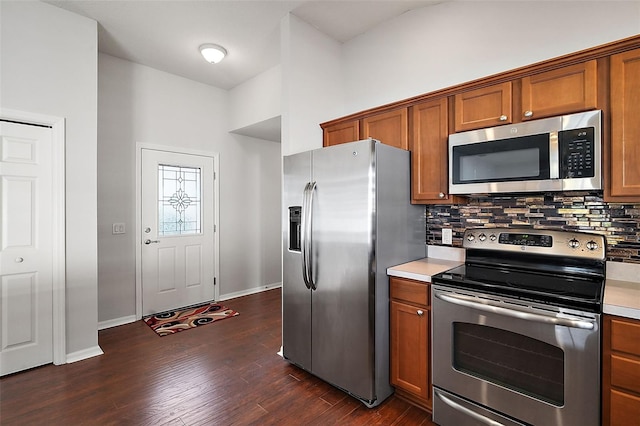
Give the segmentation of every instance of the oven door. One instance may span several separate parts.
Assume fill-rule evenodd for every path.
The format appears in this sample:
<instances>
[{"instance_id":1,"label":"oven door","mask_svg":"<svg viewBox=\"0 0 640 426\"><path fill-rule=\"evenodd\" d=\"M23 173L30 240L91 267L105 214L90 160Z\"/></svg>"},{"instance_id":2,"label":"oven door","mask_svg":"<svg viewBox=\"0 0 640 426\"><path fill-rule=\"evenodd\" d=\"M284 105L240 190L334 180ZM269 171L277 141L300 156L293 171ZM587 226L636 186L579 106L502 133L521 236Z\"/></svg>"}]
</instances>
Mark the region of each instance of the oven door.
<instances>
[{"instance_id":1,"label":"oven door","mask_svg":"<svg viewBox=\"0 0 640 426\"><path fill-rule=\"evenodd\" d=\"M556 309L552 307L530 303L525 304L516 300L434 285L432 289L432 314L433 386L472 402L501 414L528 424L541 425L599 425L600 415L600 315L596 314ZM459 420L448 417L445 410L438 410L439 403L436 397L434 409L434 421L443 426L460 424ZM470 415L467 424L481 424Z\"/></svg>"}]
</instances>

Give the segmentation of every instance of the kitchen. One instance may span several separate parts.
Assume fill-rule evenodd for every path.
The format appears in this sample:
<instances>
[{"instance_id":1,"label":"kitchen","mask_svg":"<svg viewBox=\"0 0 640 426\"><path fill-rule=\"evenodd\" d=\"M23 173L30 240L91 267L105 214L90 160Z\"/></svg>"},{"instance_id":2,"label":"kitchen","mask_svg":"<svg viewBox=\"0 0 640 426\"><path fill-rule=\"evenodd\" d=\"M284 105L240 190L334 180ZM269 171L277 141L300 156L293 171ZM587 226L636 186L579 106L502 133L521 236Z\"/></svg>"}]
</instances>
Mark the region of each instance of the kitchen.
<instances>
[{"instance_id":1,"label":"kitchen","mask_svg":"<svg viewBox=\"0 0 640 426\"><path fill-rule=\"evenodd\" d=\"M320 36L301 21L290 17L291 62L281 64L289 97L283 103L283 123L282 155L318 147L321 142L319 123L354 112L416 95L638 34L636 3L591 3L581 8L559 4L533 6L498 3L461 5L454 3L439 6L437 19L411 14L343 47L346 56L346 81L342 82L337 70L318 69L317 63L340 63L340 45ZM123 213L128 224L133 222L133 200L126 178L133 176L132 147L124 142L132 138L125 130L137 129L136 138L167 144L181 136L180 130L160 123L170 123L170 116L155 108L164 94L175 99L203 123L209 116L197 110L203 106L223 117L224 94L100 54L100 108L97 117L87 93L95 93L96 84L80 87L70 95L81 100L85 108L60 110L39 104L35 99L18 101L9 86L31 93L25 86L29 80L3 73L3 101L20 107L69 116L68 139L70 154L67 173L71 191L68 202L81 208L68 220L83 224L82 231L70 228L68 238L69 257L68 352L79 353L97 345L97 323L134 315L130 243L108 235L101 236L102 256L98 261L96 242L87 241L85 234L94 235L98 229L108 234L115 215ZM227 157L253 149L262 150L265 160L281 155L278 149L245 140L234 146L226 132L218 130L214 137L227 142ZM564 33L562 23L572 18L605 23L587 34ZM518 35L523 15L545 26L530 28L532 41L523 49ZM108 206L111 199L122 208L97 213L95 206L84 206L78 198L96 199L98 193L104 196L101 206ZM251 262L259 261L264 254L256 249L258 244L239 243L235 250L249 254ZM91 34L84 24L57 12L47 17ZM129 82L139 96L135 103L127 104L124 89L116 89L119 78ZM225 281L229 282L243 261L242 256L230 255L227 265ZM211 140L208 126L190 128L189 140ZM248 222L263 219L256 212L269 210L256 202L241 210L254 213L241 221ZM371 60L379 43L389 49L388 61ZM65 67L58 58L40 48L50 67ZM232 198L224 216L230 219L243 203ZM197 91L205 91L219 103L204 103ZM261 182L261 176L244 177L239 173L228 178ZM300 79L302 75L313 76L315 83L311 88ZM62 89L51 83L52 97L59 98ZM436 242L439 236L435 228L427 236L428 241ZM83 160L100 155L100 167ZM96 190L96 175L112 177L112 181L100 180ZM318 54L315 58L308 58L302 53L310 49ZM366 77L362 78L362 64L371 64ZM57 38L43 28L43 39ZM449 207L463 213L472 206ZM127 113L143 122L152 124L135 124ZM501 26L485 24L494 21L499 16ZM444 40L448 42L426 43L418 40ZM440 223L448 212L444 211L436 220ZM87 300L99 309L84 307ZM154 112L154 120L145 111L145 107ZM227 227L243 229L233 221ZM400 27L413 30L412 34L400 31ZM68 46L72 36L60 42ZM251 163L239 162L239 166L251 167ZM344 91L347 100L338 103ZM123 170L115 177L111 170ZM455 237L458 242L462 235L456 231ZM109 141L105 146L95 140ZM264 159L255 157L256 165ZM249 242L253 237L242 234ZM51 81L44 70L45 81ZM308 103L310 95L316 102ZM81 72L72 68L69 73Z\"/></svg>"}]
</instances>

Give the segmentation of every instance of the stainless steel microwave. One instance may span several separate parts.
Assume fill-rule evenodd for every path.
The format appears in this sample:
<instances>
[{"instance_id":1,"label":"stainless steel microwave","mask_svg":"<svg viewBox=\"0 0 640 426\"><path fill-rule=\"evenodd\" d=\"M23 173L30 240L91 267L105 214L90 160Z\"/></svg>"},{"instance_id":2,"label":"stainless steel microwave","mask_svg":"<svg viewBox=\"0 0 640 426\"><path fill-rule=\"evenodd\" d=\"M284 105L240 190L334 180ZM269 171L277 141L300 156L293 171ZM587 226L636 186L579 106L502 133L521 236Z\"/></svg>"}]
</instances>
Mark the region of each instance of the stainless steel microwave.
<instances>
[{"instance_id":1,"label":"stainless steel microwave","mask_svg":"<svg viewBox=\"0 0 640 426\"><path fill-rule=\"evenodd\" d=\"M449 135L449 194L475 194L590 190L602 190L601 153L601 110L591 111L453 134Z\"/></svg>"}]
</instances>

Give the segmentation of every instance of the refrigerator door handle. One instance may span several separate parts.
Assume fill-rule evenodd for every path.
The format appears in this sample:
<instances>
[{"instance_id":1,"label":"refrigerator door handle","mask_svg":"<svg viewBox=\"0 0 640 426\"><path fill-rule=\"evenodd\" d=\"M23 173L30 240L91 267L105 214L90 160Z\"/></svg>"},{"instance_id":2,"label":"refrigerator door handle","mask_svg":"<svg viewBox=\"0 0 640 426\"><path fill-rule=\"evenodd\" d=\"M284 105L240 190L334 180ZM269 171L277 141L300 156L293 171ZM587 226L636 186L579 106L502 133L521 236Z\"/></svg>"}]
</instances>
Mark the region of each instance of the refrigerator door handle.
<instances>
[{"instance_id":1,"label":"refrigerator door handle","mask_svg":"<svg viewBox=\"0 0 640 426\"><path fill-rule=\"evenodd\" d=\"M309 226L307 214L309 209L309 193L310 183L308 182L305 187L303 192L303 196L301 220L301 231L300 235L301 241L301 249L302 271L303 280L306 286L309 290L311 288L309 280L308 271L308 263L307 240L307 229Z\"/></svg>"},{"instance_id":2,"label":"refrigerator door handle","mask_svg":"<svg viewBox=\"0 0 640 426\"><path fill-rule=\"evenodd\" d=\"M314 194L316 187L316 182L309 183L308 200L308 213L307 232L308 232L306 241L308 245L307 252L307 261L308 277L310 286L312 290L316 290L316 284L313 278L313 235L312 231L313 225L313 200Z\"/></svg>"}]
</instances>

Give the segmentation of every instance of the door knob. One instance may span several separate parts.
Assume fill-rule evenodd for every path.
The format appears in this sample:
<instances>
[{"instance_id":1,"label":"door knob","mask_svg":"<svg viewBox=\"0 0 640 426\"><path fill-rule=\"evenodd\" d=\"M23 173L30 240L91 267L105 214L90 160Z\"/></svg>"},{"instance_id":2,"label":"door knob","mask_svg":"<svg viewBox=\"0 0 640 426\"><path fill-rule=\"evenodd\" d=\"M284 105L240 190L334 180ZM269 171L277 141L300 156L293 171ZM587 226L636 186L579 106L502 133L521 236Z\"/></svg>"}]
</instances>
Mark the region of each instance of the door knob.
<instances>
[{"instance_id":1,"label":"door knob","mask_svg":"<svg viewBox=\"0 0 640 426\"><path fill-rule=\"evenodd\" d=\"M15 260L16 263L21 263L25 260L21 257L17 257Z\"/></svg>"},{"instance_id":2,"label":"door knob","mask_svg":"<svg viewBox=\"0 0 640 426\"><path fill-rule=\"evenodd\" d=\"M152 240L148 239L143 242L147 245L154 243L158 243L161 241L157 240Z\"/></svg>"},{"instance_id":3,"label":"door knob","mask_svg":"<svg viewBox=\"0 0 640 426\"><path fill-rule=\"evenodd\" d=\"M418 316L421 316L425 313L421 310L417 310L417 312L416 312Z\"/></svg>"}]
</instances>

